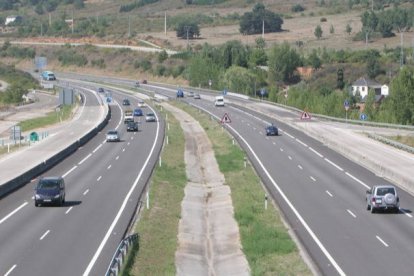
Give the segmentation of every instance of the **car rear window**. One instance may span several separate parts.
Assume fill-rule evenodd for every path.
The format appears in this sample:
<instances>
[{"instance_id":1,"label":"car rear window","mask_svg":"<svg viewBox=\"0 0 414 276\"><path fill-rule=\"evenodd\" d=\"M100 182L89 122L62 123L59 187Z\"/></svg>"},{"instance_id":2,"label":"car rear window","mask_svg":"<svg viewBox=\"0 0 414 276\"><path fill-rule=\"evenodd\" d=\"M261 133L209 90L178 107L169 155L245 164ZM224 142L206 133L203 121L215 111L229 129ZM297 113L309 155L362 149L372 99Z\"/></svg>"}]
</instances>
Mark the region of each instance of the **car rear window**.
<instances>
[{"instance_id":1,"label":"car rear window","mask_svg":"<svg viewBox=\"0 0 414 276\"><path fill-rule=\"evenodd\" d=\"M387 194L391 194L395 195L395 190L392 188L378 188L377 191L377 195L379 196L383 196Z\"/></svg>"}]
</instances>

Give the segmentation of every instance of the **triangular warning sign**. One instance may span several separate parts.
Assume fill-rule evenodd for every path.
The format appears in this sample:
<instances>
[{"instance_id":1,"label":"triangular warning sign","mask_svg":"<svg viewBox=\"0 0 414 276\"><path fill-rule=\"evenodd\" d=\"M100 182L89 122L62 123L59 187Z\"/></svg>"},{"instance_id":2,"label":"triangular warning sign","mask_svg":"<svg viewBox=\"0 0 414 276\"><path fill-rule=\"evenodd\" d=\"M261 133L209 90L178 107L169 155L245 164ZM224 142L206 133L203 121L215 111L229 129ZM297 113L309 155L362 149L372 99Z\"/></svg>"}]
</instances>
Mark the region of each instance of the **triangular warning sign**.
<instances>
[{"instance_id":1,"label":"triangular warning sign","mask_svg":"<svg viewBox=\"0 0 414 276\"><path fill-rule=\"evenodd\" d=\"M224 123L231 123L231 120L228 114L226 113L225 113L222 118L221 121L222 125Z\"/></svg>"},{"instance_id":2,"label":"triangular warning sign","mask_svg":"<svg viewBox=\"0 0 414 276\"><path fill-rule=\"evenodd\" d=\"M310 120L311 118L310 114L306 111L302 112L301 116L301 120Z\"/></svg>"}]
</instances>

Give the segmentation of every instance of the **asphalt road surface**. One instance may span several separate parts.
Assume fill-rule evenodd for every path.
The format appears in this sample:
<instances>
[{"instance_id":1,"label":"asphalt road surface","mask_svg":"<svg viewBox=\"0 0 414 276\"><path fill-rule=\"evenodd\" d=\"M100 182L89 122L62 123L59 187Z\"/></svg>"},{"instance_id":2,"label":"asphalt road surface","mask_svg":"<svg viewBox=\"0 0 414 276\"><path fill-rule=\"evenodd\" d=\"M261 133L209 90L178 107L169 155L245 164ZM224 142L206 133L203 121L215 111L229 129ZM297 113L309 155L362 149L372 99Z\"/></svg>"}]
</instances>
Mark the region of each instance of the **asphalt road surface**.
<instances>
[{"instance_id":1,"label":"asphalt road surface","mask_svg":"<svg viewBox=\"0 0 414 276\"><path fill-rule=\"evenodd\" d=\"M139 132L127 132L122 120L124 107L118 104L125 97L114 94L114 101L111 105L112 111L112 118L105 129L80 149L43 175L62 175L66 183L66 203L61 207L53 206L35 207L32 198L35 183L31 183L4 198L0 202L0 275L104 275L111 259L133 216L151 172L157 161L163 138L163 120L152 123L141 123ZM121 134L121 142L105 143L105 134L108 129L118 129ZM131 102L136 104L136 98L131 98Z\"/></svg>"},{"instance_id":2,"label":"asphalt road surface","mask_svg":"<svg viewBox=\"0 0 414 276\"><path fill-rule=\"evenodd\" d=\"M272 197L281 208L288 222L317 267L320 274L327 275L411 275L414 267L411 257L414 253L414 242L412 238L414 223L411 211L414 207L413 196L399 189L401 208L398 214L388 213L372 214L366 210L365 192L371 185L393 184L339 154L322 143L285 123L255 112L229 104L222 108L215 107L209 95L201 95L202 101L184 97L185 101L212 114L219 120L227 113L231 120L225 127L233 134L247 153ZM279 127L280 136L266 137L264 127L272 122ZM286 118L294 115L282 110L277 114L279 118ZM174 98L174 90L165 92Z\"/></svg>"}]
</instances>

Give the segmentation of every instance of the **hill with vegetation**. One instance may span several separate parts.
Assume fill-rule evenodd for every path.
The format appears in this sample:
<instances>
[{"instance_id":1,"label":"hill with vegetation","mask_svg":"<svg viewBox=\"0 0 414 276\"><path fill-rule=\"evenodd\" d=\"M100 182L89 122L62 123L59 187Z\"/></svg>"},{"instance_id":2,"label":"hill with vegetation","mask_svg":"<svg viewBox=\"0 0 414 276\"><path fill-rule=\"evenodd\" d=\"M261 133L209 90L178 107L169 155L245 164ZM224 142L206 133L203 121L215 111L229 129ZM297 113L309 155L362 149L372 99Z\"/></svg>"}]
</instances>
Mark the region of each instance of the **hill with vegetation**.
<instances>
[{"instance_id":1,"label":"hill with vegetation","mask_svg":"<svg viewBox=\"0 0 414 276\"><path fill-rule=\"evenodd\" d=\"M390 86L390 95L381 102L369 103L365 110L370 120L396 123L413 124L412 106L400 107L403 102L412 102L410 93L398 96L399 90L410 91L409 81L402 87L392 83L401 76L401 68L410 73L414 64L409 38L412 34L414 10L412 1L395 0L383 1L354 0L344 1L331 0L301 1L300 4L285 0L259 1L250 0L196 1L187 0L118 2L102 0L91 0L77 6L77 2L61 1L48 13L39 14L33 7L33 3L44 6L47 1L15 2L13 10L4 10L0 17L4 20L8 14L21 15L21 20L5 26L2 36L5 40L22 39L31 41L68 42L65 46L51 49L41 46L31 47L26 50L6 43L0 54L24 65L34 55L48 57L49 66L63 70L86 71L146 78L209 88L220 90L225 89L255 97L261 91L266 91L265 96L270 100L288 104L317 113L335 116L343 116L343 103L346 98L351 104L350 118L358 119L361 112L361 98L350 95L351 84L362 76ZM168 56L165 51L158 54L139 53L126 49L101 49L94 47L93 43L101 43L133 45L147 45L178 50L179 54ZM68 43L81 41L88 45L74 48ZM362 102L366 108L372 95ZM303 75L298 68L304 68L309 74ZM405 115L396 115L396 110L401 112Z\"/></svg>"}]
</instances>

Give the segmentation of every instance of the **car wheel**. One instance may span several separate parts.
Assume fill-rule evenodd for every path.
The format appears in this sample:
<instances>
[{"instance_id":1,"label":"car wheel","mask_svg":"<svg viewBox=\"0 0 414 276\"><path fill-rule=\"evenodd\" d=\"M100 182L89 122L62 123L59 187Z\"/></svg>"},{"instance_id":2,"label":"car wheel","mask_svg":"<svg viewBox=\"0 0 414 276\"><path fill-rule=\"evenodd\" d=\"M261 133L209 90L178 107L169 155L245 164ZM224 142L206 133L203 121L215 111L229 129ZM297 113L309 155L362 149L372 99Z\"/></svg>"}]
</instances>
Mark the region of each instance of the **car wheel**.
<instances>
[{"instance_id":1,"label":"car wheel","mask_svg":"<svg viewBox=\"0 0 414 276\"><path fill-rule=\"evenodd\" d=\"M369 210L371 210L371 207L368 203L366 209Z\"/></svg>"},{"instance_id":2,"label":"car wheel","mask_svg":"<svg viewBox=\"0 0 414 276\"><path fill-rule=\"evenodd\" d=\"M39 204L36 200L34 203L35 207L38 207L39 205Z\"/></svg>"},{"instance_id":3,"label":"car wheel","mask_svg":"<svg viewBox=\"0 0 414 276\"><path fill-rule=\"evenodd\" d=\"M375 213L375 208L371 206L371 213Z\"/></svg>"},{"instance_id":4,"label":"car wheel","mask_svg":"<svg viewBox=\"0 0 414 276\"><path fill-rule=\"evenodd\" d=\"M397 215L399 212L399 208L397 207L396 206L395 210L394 210Z\"/></svg>"}]
</instances>

